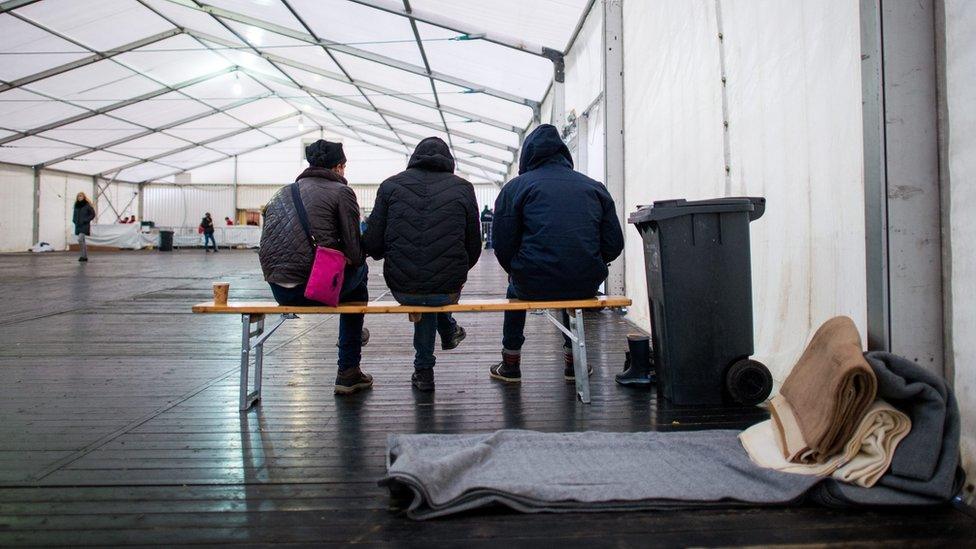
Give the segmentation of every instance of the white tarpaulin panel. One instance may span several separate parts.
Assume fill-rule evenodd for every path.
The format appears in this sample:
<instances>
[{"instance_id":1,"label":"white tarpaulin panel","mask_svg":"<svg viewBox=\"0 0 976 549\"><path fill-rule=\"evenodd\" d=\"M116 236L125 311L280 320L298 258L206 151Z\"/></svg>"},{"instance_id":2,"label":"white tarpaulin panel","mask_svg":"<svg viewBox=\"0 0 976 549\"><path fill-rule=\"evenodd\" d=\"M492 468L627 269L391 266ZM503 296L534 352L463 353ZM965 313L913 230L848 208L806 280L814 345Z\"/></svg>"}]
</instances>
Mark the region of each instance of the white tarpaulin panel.
<instances>
[{"instance_id":1,"label":"white tarpaulin panel","mask_svg":"<svg viewBox=\"0 0 976 549\"><path fill-rule=\"evenodd\" d=\"M627 212L656 200L672 198L700 199L732 195L756 195L768 198L765 217L752 224L753 287L757 358L766 362L780 382L805 345L807 335L827 318L841 313L853 317L863 332L865 324L865 286L858 4L807 0L788 4L776 2L700 1L681 2L628 2L624 3ZM649 326L641 241L633 227L627 227L627 289L634 301L633 315L645 328ZM722 73L717 9L721 10L726 66L731 178L726 181L723 130Z\"/></svg>"},{"instance_id":2,"label":"white tarpaulin panel","mask_svg":"<svg viewBox=\"0 0 976 549\"><path fill-rule=\"evenodd\" d=\"M114 248L135 250L158 244L158 232L143 232L139 224L99 224L91 226L91 234L86 240L89 246L101 246ZM77 237L73 236L69 240L72 245L77 243Z\"/></svg>"},{"instance_id":3,"label":"white tarpaulin panel","mask_svg":"<svg viewBox=\"0 0 976 549\"><path fill-rule=\"evenodd\" d=\"M949 237L951 244L951 334L955 390L963 420L962 449L963 464L971 480L976 473L976 357L976 287L973 283L976 278L976 207L976 105L976 38L972 30L976 27L976 4L966 0L947 0L946 5L946 98L948 113L948 151L951 206L949 214Z\"/></svg>"},{"instance_id":4,"label":"white tarpaulin panel","mask_svg":"<svg viewBox=\"0 0 976 549\"><path fill-rule=\"evenodd\" d=\"M33 176L32 169L18 166L0 165L0 252L25 251L32 246L31 237L33 198Z\"/></svg>"}]
</instances>

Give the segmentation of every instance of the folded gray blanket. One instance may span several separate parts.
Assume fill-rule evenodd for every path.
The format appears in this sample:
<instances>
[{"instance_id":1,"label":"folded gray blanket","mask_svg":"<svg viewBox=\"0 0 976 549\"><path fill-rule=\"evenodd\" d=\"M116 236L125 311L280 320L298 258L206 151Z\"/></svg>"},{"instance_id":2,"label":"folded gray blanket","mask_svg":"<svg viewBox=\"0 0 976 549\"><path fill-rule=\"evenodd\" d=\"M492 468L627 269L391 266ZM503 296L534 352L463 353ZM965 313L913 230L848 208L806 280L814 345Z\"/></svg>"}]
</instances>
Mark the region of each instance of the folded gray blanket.
<instances>
[{"instance_id":1,"label":"folded gray blanket","mask_svg":"<svg viewBox=\"0 0 976 549\"><path fill-rule=\"evenodd\" d=\"M407 486L414 494L407 512L412 519L427 519L497 503L525 512L592 511L678 508L685 506L786 504L798 500L819 478L785 473L755 466L740 445L737 431L610 433L599 432L551 433L504 429L495 433L472 435L390 435L388 442L388 475L381 484Z\"/></svg>"},{"instance_id":2,"label":"folded gray blanket","mask_svg":"<svg viewBox=\"0 0 976 549\"><path fill-rule=\"evenodd\" d=\"M912 429L895 451L889 471L870 489L849 485L833 480L826 480L810 493L814 500L831 505L920 505L945 502L958 493L963 479L959 464L960 417L955 397L943 379L909 360L887 352L870 352L865 355L878 380L878 396L908 415L912 423Z\"/></svg>"}]
</instances>

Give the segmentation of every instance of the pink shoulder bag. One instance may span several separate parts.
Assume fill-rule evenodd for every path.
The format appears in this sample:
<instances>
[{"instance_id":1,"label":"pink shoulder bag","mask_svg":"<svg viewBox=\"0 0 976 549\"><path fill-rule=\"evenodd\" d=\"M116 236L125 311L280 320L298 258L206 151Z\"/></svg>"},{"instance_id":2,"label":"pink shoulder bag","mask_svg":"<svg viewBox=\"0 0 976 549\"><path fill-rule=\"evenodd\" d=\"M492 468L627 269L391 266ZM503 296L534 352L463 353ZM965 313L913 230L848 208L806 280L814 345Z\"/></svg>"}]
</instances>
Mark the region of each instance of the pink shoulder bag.
<instances>
[{"instance_id":1,"label":"pink shoulder bag","mask_svg":"<svg viewBox=\"0 0 976 549\"><path fill-rule=\"evenodd\" d=\"M344 273L346 262L344 254L337 250L317 245L311 232L307 213L297 183L291 184L291 192L294 204L301 224L310 244L315 251L315 255L311 271L304 294L306 298L329 306L338 306L344 279Z\"/></svg>"}]
</instances>

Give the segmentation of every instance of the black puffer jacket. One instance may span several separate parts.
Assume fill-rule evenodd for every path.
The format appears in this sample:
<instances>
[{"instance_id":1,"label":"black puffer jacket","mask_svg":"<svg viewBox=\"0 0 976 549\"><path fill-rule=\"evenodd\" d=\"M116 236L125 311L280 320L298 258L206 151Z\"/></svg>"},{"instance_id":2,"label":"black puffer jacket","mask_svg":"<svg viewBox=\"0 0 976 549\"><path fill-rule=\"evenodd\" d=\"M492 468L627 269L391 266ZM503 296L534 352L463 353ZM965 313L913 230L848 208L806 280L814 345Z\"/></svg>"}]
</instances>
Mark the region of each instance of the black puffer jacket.
<instances>
[{"instance_id":1,"label":"black puffer jacket","mask_svg":"<svg viewBox=\"0 0 976 549\"><path fill-rule=\"evenodd\" d=\"M305 170L297 179L300 193L308 215L311 232L319 246L335 249L342 252L350 264L357 266L363 264L365 258L361 246L359 226L359 208L355 193L346 183L345 179L331 170L313 167ZM307 282L314 258L314 248L310 245L300 222L292 197L290 186L285 186L270 200L266 207L259 254L260 261L266 281L278 284L301 284Z\"/></svg>"},{"instance_id":2,"label":"black puffer jacket","mask_svg":"<svg viewBox=\"0 0 976 549\"><path fill-rule=\"evenodd\" d=\"M438 294L459 292L466 280L468 270L476 264L481 252L479 213L473 186L467 181L453 174L455 163L448 147L441 139L432 137L420 141L408 164L408 169L384 181L379 188L374 208L370 214L363 242L368 255L384 260L384 277L391 290L413 294Z\"/></svg>"},{"instance_id":3,"label":"black puffer jacket","mask_svg":"<svg viewBox=\"0 0 976 549\"><path fill-rule=\"evenodd\" d=\"M96 215L95 210L89 201L75 202L73 213L73 222L75 226L75 235L83 234L87 236L90 235L90 228L91 222L95 219Z\"/></svg>"}]
</instances>

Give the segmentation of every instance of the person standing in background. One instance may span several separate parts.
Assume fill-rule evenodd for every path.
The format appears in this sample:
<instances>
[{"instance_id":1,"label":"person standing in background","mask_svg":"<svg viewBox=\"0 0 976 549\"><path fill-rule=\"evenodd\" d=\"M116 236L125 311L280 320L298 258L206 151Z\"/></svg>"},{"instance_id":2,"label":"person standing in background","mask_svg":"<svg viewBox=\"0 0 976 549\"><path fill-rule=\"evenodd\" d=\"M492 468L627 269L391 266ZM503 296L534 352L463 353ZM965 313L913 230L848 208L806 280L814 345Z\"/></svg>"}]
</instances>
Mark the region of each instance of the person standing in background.
<instances>
[{"instance_id":1,"label":"person standing in background","mask_svg":"<svg viewBox=\"0 0 976 549\"><path fill-rule=\"evenodd\" d=\"M75 226L75 235L77 235L80 251L79 262L88 262L86 237L90 235L91 227L91 223L96 217L95 209L84 192L79 192L76 196L72 220Z\"/></svg>"},{"instance_id":2,"label":"person standing in background","mask_svg":"<svg viewBox=\"0 0 976 549\"><path fill-rule=\"evenodd\" d=\"M228 217L225 217L225 225L228 226L234 226L234 222Z\"/></svg>"},{"instance_id":3,"label":"person standing in background","mask_svg":"<svg viewBox=\"0 0 976 549\"><path fill-rule=\"evenodd\" d=\"M212 243L214 253L218 253L218 250L214 236L215 230L213 220L210 213L207 212L201 222L200 227L203 232L205 240L205 252L210 252L208 245Z\"/></svg>"},{"instance_id":4,"label":"person standing in background","mask_svg":"<svg viewBox=\"0 0 976 549\"><path fill-rule=\"evenodd\" d=\"M491 234L491 228L494 216L492 210L489 209L488 205L485 205L480 215L480 219L482 228L482 241L488 241Z\"/></svg>"}]
</instances>

